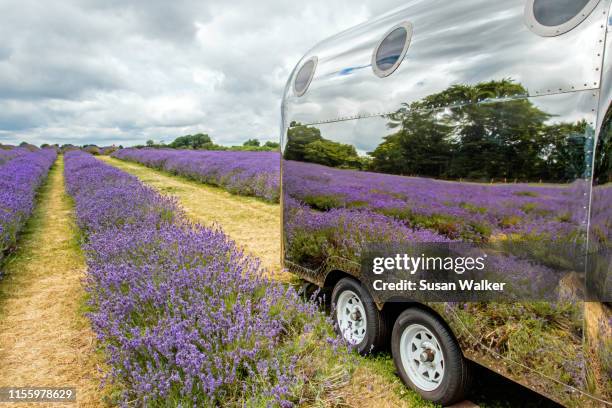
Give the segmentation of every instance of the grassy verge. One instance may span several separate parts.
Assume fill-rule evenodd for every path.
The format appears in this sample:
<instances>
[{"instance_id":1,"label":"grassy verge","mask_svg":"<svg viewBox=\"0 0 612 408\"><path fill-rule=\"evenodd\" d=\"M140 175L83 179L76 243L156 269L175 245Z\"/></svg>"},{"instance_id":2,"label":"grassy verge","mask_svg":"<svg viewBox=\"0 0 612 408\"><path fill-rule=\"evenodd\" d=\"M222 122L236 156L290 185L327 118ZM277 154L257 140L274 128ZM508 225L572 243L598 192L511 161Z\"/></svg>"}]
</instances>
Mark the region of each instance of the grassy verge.
<instances>
[{"instance_id":1,"label":"grassy verge","mask_svg":"<svg viewBox=\"0 0 612 408\"><path fill-rule=\"evenodd\" d=\"M100 406L99 378L94 336L86 319L81 312L84 293L81 282L85 269L85 262L79 247L78 236L72 213L71 201L64 191L63 162L61 156L51 169L47 180L39 192L36 208L21 237L18 250L8 258L3 268L5 275L0 286L0 386L71 386L77 389L78 407Z\"/></svg>"}]
</instances>

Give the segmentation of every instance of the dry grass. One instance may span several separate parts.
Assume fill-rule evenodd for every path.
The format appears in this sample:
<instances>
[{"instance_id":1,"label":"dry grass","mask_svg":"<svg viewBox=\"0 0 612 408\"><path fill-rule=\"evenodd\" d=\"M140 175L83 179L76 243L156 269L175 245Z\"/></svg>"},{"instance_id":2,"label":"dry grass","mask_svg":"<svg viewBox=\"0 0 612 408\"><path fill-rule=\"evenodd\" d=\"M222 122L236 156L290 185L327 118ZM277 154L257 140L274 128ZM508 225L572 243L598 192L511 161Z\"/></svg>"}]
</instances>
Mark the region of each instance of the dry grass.
<instances>
[{"instance_id":1,"label":"dry grass","mask_svg":"<svg viewBox=\"0 0 612 408\"><path fill-rule=\"evenodd\" d=\"M206 185L180 177L173 176L135 163L123 161L107 156L98 156L103 160L112 165L136 176L143 182L155 188L162 193L177 197L181 205L191 219L204 225L211 225L215 223L221 226L226 233L249 253L258 257L264 266L278 278L284 280L289 279L289 274L281 273L280 260L280 205L267 203L255 198L234 195L222 189Z\"/></svg>"},{"instance_id":2,"label":"dry grass","mask_svg":"<svg viewBox=\"0 0 612 408\"><path fill-rule=\"evenodd\" d=\"M94 346L95 340L86 318L81 313L84 292L81 282L86 267L84 258L79 249L70 198L64 193L63 162L61 157L51 170L47 181L41 190L38 205L20 241L20 248L14 256L10 257L5 269L6 276L0 283L0 386L69 386L77 388L77 402L79 407L101 406L99 385L100 379L96 365L97 359ZM40 403L30 405L41 407ZM64 405L75 407L74 403ZM27 404L12 404L22 406Z\"/></svg>"}]
</instances>

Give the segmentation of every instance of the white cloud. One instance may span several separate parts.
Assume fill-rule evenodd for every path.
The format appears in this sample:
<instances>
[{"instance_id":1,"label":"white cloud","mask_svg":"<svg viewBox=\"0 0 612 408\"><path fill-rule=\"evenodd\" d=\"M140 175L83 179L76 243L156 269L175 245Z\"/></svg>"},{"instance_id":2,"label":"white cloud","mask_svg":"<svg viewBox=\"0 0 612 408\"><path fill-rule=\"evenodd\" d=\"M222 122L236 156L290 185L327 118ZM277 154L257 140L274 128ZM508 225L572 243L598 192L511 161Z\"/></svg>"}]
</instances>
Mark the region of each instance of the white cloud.
<instances>
[{"instance_id":1,"label":"white cloud","mask_svg":"<svg viewBox=\"0 0 612 408\"><path fill-rule=\"evenodd\" d=\"M296 63L307 50L326 37L400 4L399 0L374 1L368 0L359 5L347 0L333 2L317 0L306 3L279 1L262 1L140 0L128 2L121 0L60 0L53 2L30 0L5 0L0 3L0 97L0 143L16 143L24 140L32 143L55 142L64 143L129 144L142 143L149 138L168 141L185 133L208 132L217 143L234 144L255 136L265 141L278 138L279 104L286 79Z\"/></svg>"}]
</instances>

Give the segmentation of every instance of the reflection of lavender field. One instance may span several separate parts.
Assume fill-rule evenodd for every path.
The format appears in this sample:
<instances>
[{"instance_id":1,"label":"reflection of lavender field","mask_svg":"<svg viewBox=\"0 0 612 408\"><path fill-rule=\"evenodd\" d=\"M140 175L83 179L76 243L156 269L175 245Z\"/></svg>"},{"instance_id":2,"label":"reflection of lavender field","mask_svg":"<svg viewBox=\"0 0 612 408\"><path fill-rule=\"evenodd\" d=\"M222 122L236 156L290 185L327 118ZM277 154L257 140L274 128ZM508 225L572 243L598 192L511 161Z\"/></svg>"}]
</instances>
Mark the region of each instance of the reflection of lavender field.
<instances>
[{"instance_id":1,"label":"reflection of lavender field","mask_svg":"<svg viewBox=\"0 0 612 408\"><path fill-rule=\"evenodd\" d=\"M591 211L590 230L595 240L594 244L597 243L601 247L608 248L612 247L612 183L606 184L594 187L592 196Z\"/></svg>"},{"instance_id":2,"label":"reflection of lavender field","mask_svg":"<svg viewBox=\"0 0 612 408\"><path fill-rule=\"evenodd\" d=\"M11 159L0 165L0 260L5 251L15 244L19 232L32 212L37 189L57 156L55 150L45 149L32 152L24 149L14 149L20 152Z\"/></svg>"},{"instance_id":3,"label":"reflection of lavender field","mask_svg":"<svg viewBox=\"0 0 612 408\"><path fill-rule=\"evenodd\" d=\"M592 191L591 210L591 214L589 227L590 237L589 246L588 277L587 281L592 298L607 302L612 302L612 205L612 182L607 184L595 186Z\"/></svg>"},{"instance_id":4,"label":"reflection of lavender field","mask_svg":"<svg viewBox=\"0 0 612 408\"><path fill-rule=\"evenodd\" d=\"M444 181L425 178L409 177L336 169L308 163L286 162L284 175L286 191L288 195L318 210L327 210L331 208L364 208L405 221L408 226L432 230L453 239L472 241L488 241L516 236L571 240L576 239L586 217L586 185L578 182L564 185L502 184L493 185Z\"/></svg>"},{"instance_id":5,"label":"reflection of lavender field","mask_svg":"<svg viewBox=\"0 0 612 408\"><path fill-rule=\"evenodd\" d=\"M522 282L523 278L540 281L544 291L548 279L553 290L559 282L559 275L555 276L550 268L571 272L582 270L588 184L579 181L569 184L486 184L457 182L338 169L303 162L285 161L283 177L286 197L285 228L288 258L292 261L315 268L332 256L338 256L358 262L363 246L370 242L440 242L445 240L469 242L495 250L491 261L497 263L505 276L514 269L516 282Z\"/></svg>"},{"instance_id":6,"label":"reflection of lavender field","mask_svg":"<svg viewBox=\"0 0 612 408\"><path fill-rule=\"evenodd\" d=\"M221 187L235 194L259 197L272 202L278 202L280 173L279 168L279 154L275 152L206 151L177 150L169 149L150 149L125 149L115 152L113 156L120 159L134 161L155 168L190 178L205 183Z\"/></svg>"},{"instance_id":7,"label":"reflection of lavender field","mask_svg":"<svg viewBox=\"0 0 612 408\"><path fill-rule=\"evenodd\" d=\"M574 263L583 249L588 185L578 182L570 184L486 184L454 182L331 168L305 162L283 161L285 256L291 262L312 269L329 268L328 260L338 257L357 263L368 243L434 242L459 241L473 243L489 252L489 266L518 289L554 297L561 294L559 268L568 276L579 267ZM474 345L473 338L500 354L519 361L553 378L579 387L583 386L581 329L582 315L580 304L565 301L573 296L570 291L557 302L489 303L447 303L446 311L461 318L462 327L467 327L471 337L459 337L468 349ZM524 380L530 373L521 368L513 368L511 373Z\"/></svg>"}]
</instances>

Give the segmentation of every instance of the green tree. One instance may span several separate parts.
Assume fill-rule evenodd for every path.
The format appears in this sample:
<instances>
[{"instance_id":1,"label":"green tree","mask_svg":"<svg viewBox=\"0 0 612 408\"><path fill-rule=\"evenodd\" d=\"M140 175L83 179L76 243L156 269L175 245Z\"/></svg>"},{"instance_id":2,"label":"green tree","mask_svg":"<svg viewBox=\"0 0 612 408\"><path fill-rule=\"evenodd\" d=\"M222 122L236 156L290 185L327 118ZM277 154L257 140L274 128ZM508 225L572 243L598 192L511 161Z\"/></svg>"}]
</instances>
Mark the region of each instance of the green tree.
<instances>
[{"instance_id":1,"label":"green tree","mask_svg":"<svg viewBox=\"0 0 612 408\"><path fill-rule=\"evenodd\" d=\"M149 147L153 147L155 145L155 141L151 139L150 139L146 141L146 145Z\"/></svg>"},{"instance_id":2,"label":"green tree","mask_svg":"<svg viewBox=\"0 0 612 408\"><path fill-rule=\"evenodd\" d=\"M456 85L418 101L404 105L397 111L387 115L389 128L395 130L370 154L372 158L372 169L383 172L449 178L485 179L500 178L529 180L542 179L561 181L574 179L585 171L585 136L586 127L585 123L548 125L551 115L541 110L525 97L527 92L521 85L508 80L501 80L472 85ZM439 106L448 106L443 111Z\"/></svg>"},{"instance_id":3,"label":"green tree","mask_svg":"<svg viewBox=\"0 0 612 408\"><path fill-rule=\"evenodd\" d=\"M243 143L243 146L247 146L258 147L260 146L260 141L257 139L249 139Z\"/></svg>"},{"instance_id":4,"label":"green tree","mask_svg":"<svg viewBox=\"0 0 612 408\"><path fill-rule=\"evenodd\" d=\"M176 138L169 146L173 148L181 149L205 149L213 145L211 138L206 134L198 133L199 134L181 136Z\"/></svg>"},{"instance_id":5,"label":"green tree","mask_svg":"<svg viewBox=\"0 0 612 408\"><path fill-rule=\"evenodd\" d=\"M313 142L323 140L320 130L315 127L311 127L303 125L297 122L292 122L287 132L287 143L284 154L284 158L288 160L305 161L304 152L306 145Z\"/></svg>"},{"instance_id":6,"label":"green tree","mask_svg":"<svg viewBox=\"0 0 612 408\"><path fill-rule=\"evenodd\" d=\"M434 111L413 109L405 106L399 111L388 116L391 120L389 128L400 128L397 132L384 138L384 140L374 151L369 153L373 159L371 166L377 171L397 174L412 175L416 174L421 175L442 176L447 174L452 154L452 144L448 139L450 128L440 123L436 119Z\"/></svg>"},{"instance_id":7,"label":"green tree","mask_svg":"<svg viewBox=\"0 0 612 408\"><path fill-rule=\"evenodd\" d=\"M322 140L317 140L306 145L304 149L304 161L321 164L332 167L360 168L360 162L359 157L354 147L351 145L339 143L324 139Z\"/></svg>"}]
</instances>

